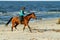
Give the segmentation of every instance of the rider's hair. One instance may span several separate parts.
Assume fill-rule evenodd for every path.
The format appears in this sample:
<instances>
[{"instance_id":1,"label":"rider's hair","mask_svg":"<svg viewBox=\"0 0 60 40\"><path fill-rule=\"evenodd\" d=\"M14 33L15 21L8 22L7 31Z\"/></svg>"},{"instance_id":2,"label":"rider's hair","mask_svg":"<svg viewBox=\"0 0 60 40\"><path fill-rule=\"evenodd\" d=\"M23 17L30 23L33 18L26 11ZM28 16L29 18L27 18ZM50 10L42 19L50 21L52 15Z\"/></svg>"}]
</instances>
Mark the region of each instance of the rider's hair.
<instances>
[{"instance_id":1,"label":"rider's hair","mask_svg":"<svg viewBox=\"0 0 60 40\"><path fill-rule=\"evenodd\" d=\"M26 7L21 7L21 10L24 10L25 8Z\"/></svg>"}]
</instances>

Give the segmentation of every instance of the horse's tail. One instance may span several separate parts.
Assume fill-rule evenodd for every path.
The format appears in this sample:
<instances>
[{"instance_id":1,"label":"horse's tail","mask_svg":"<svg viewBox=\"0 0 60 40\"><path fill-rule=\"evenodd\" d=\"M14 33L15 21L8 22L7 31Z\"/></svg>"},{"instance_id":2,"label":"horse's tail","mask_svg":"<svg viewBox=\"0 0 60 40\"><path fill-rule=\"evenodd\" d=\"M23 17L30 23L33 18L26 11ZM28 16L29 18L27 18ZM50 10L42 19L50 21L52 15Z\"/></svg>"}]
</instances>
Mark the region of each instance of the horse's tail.
<instances>
[{"instance_id":1,"label":"horse's tail","mask_svg":"<svg viewBox=\"0 0 60 40\"><path fill-rule=\"evenodd\" d=\"M13 17L11 17L9 21L5 24L7 26L11 21Z\"/></svg>"}]
</instances>

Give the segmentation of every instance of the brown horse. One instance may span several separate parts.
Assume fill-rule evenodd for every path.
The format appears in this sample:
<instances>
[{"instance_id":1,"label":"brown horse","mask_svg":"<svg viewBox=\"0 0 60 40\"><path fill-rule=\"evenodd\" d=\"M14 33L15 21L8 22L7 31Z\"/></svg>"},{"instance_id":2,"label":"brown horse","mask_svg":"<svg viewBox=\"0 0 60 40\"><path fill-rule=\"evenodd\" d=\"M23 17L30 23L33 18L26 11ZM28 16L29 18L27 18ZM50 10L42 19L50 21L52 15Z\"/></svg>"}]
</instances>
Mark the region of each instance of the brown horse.
<instances>
[{"instance_id":1,"label":"brown horse","mask_svg":"<svg viewBox=\"0 0 60 40\"><path fill-rule=\"evenodd\" d=\"M23 19L22 24L24 24L23 32L26 26L29 28L30 32L32 32L30 26L28 25L29 21L31 18L36 19L36 17L33 11L32 13L31 13L24 17L24 21ZM10 22L11 21L12 21L12 25L11 30L13 31L14 26L16 30L17 28L15 27L19 24L21 24L19 17L12 17L6 24L7 26Z\"/></svg>"}]
</instances>

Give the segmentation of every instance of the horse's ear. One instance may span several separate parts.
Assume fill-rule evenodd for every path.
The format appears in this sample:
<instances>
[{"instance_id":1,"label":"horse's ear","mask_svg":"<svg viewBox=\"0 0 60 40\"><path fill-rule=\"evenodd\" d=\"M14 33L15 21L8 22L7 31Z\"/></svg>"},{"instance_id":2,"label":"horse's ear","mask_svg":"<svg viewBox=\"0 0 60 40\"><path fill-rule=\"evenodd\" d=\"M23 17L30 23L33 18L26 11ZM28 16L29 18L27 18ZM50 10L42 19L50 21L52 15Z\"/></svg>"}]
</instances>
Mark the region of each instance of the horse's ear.
<instances>
[{"instance_id":1,"label":"horse's ear","mask_svg":"<svg viewBox=\"0 0 60 40\"><path fill-rule=\"evenodd\" d=\"M34 14L34 12L31 13Z\"/></svg>"},{"instance_id":2,"label":"horse's ear","mask_svg":"<svg viewBox=\"0 0 60 40\"><path fill-rule=\"evenodd\" d=\"M35 13L33 12L32 13L35 17Z\"/></svg>"},{"instance_id":3,"label":"horse's ear","mask_svg":"<svg viewBox=\"0 0 60 40\"><path fill-rule=\"evenodd\" d=\"M33 14L35 13L33 12L32 12Z\"/></svg>"}]
</instances>

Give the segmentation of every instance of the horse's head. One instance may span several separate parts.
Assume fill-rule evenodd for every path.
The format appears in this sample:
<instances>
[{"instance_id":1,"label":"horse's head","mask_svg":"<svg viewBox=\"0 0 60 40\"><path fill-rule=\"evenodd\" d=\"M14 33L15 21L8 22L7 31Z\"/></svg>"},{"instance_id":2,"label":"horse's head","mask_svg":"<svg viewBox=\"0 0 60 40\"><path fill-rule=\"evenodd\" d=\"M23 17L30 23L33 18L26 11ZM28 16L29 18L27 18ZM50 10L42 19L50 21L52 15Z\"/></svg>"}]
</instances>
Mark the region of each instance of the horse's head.
<instances>
[{"instance_id":1,"label":"horse's head","mask_svg":"<svg viewBox=\"0 0 60 40\"><path fill-rule=\"evenodd\" d=\"M34 12L31 13L32 15L31 14L32 18L36 19L36 16Z\"/></svg>"}]
</instances>

